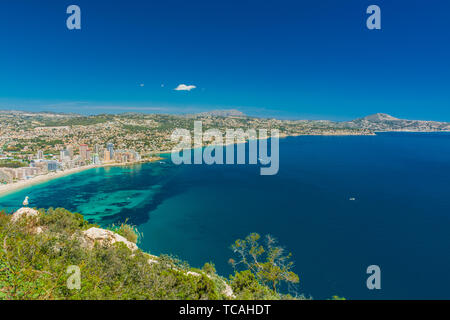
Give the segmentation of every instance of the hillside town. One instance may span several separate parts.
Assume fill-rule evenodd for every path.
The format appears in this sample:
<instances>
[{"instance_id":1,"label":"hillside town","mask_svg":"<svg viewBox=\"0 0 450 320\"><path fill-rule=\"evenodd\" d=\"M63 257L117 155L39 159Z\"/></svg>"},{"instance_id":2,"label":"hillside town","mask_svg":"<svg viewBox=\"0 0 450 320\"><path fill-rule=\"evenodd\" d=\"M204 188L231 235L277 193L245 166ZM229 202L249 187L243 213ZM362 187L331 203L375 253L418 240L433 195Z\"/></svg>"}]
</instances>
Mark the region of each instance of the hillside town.
<instances>
[{"instance_id":1,"label":"hillside town","mask_svg":"<svg viewBox=\"0 0 450 320\"><path fill-rule=\"evenodd\" d=\"M202 121L204 130L211 128L222 130L230 129L279 129L281 137L302 134L327 134L332 135L371 134L371 131L354 128L340 128L327 121L294 121L248 117L238 112L219 111L190 115L139 114L135 113L117 114L104 114L88 116L45 112L0 111L0 183L9 183L30 178L38 175L95 165L129 164L154 159L156 154L170 151L176 144L171 139L172 132L177 128L193 130L194 121Z\"/></svg>"},{"instance_id":2,"label":"hillside town","mask_svg":"<svg viewBox=\"0 0 450 320\"><path fill-rule=\"evenodd\" d=\"M202 121L203 130L217 129L223 132L228 129L241 129L245 131L249 129L278 129L281 137L303 135L374 135L376 131L418 131L423 132L450 131L450 123L440 122L408 120L398 119L385 114L377 114L350 121L342 122L323 120L282 120L271 118L250 117L236 110L219 110L197 114L177 115L135 113L86 115L44 112L0 111L0 183L6 184L53 172L96 166L131 164L158 159L157 155L172 150L177 144L170 138L175 129L186 129L193 133L194 121Z\"/></svg>"}]
</instances>

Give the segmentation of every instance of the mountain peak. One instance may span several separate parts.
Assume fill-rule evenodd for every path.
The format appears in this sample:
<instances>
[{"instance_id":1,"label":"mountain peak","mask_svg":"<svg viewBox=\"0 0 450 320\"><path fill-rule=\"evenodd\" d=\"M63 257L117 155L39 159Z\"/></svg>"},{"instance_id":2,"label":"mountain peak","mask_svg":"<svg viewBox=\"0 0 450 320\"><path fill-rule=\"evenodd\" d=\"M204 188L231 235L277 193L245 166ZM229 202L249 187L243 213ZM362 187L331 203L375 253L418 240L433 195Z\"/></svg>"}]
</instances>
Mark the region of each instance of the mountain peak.
<instances>
[{"instance_id":1,"label":"mountain peak","mask_svg":"<svg viewBox=\"0 0 450 320\"><path fill-rule=\"evenodd\" d=\"M386 121L399 120L399 119L387 114L383 113L375 113L377 114L370 115L363 118L363 120L372 121Z\"/></svg>"}]
</instances>

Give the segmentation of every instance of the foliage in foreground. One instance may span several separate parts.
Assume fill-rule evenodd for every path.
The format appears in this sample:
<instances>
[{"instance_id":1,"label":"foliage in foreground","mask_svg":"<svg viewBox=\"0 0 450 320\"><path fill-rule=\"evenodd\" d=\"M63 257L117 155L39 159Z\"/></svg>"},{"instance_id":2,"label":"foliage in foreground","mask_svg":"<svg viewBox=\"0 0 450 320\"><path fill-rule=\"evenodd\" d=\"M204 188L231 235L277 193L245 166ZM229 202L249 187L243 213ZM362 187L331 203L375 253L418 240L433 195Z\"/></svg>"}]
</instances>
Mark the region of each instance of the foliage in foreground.
<instances>
[{"instance_id":1,"label":"foliage in foreground","mask_svg":"<svg viewBox=\"0 0 450 320\"><path fill-rule=\"evenodd\" d=\"M127 220L119 226L113 224L109 229L122 236L132 243L139 244L139 243L143 236L139 231L136 226L127 224Z\"/></svg>"},{"instance_id":2,"label":"foliage in foreground","mask_svg":"<svg viewBox=\"0 0 450 320\"><path fill-rule=\"evenodd\" d=\"M231 248L237 256L237 260L233 259L228 260L235 270L235 275L231 277L232 289L243 299L250 299L254 298L259 299L269 298L273 299L282 295L279 294L279 287L283 285L289 289L296 298L303 298L303 296L298 297L297 287L295 285L299 283L299 276L292 271L293 265L291 258L291 252L286 254L284 248L277 245L277 240L268 234L265 238L265 243L260 243L260 235L256 233L252 233L244 239L237 239ZM282 296L289 299L293 296Z\"/></svg>"},{"instance_id":3,"label":"foliage in foreground","mask_svg":"<svg viewBox=\"0 0 450 320\"><path fill-rule=\"evenodd\" d=\"M28 220L24 219L19 223L11 223L10 216L0 212L0 299L197 299L224 299L213 280L205 275L195 276L188 275L186 265L169 256L160 256L157 263L148 263L149 255L139 250L132 253L123 243L116 243L110 247L97 245L91 250L82 246L79 240L82 231L92 227L81 215L71 213L63 209L50 209L46 211L41 210L40 223L46 231L38 235L30 233ZM81 273L81 289L68 290L67 281L71 275L66 272L69 265L79 266Z\"/></svg>"},{"instance_id":4,"label":"foliage in foreground","mask_svg":"<svg viewBox=\"0 0 450 320\"><path fill-rule=\"evenodd\" d=\"M213 263L206 263L202 270L192 268L186 263L169 256L159 256L156 263L149 263L150 255L140 250L132 252L121 242L110 246L95 245L93 249L88 249L82 245L82 231L95 226L86 221L83 216L60 208L52 209L40 210L39 224L45 231L39 234L31 232L30 225L35 225L31 218L20 219L18 223L12 223L11 216L0 211L0 299L194 299L231 299L224 293L226 285L230 285L234 293L233 298L244 299L270 299L293 298L277 293L277 288L280 281L295 280L294 274L285 275L285 269L279 269L275 265L269 266L273 261L267 260L262 270L250 268L236 272L228 281L217 275ZM67 283L71 274L66 272L70 265L79 266L81 273L81 289L68 289ZM119 227L111 228L135 243L139 240L134 228L123 224ZM277 260L280 256L275 252L269 253ZM272 289L265 284L272 283Z\"/></svg>"}]
</instances>

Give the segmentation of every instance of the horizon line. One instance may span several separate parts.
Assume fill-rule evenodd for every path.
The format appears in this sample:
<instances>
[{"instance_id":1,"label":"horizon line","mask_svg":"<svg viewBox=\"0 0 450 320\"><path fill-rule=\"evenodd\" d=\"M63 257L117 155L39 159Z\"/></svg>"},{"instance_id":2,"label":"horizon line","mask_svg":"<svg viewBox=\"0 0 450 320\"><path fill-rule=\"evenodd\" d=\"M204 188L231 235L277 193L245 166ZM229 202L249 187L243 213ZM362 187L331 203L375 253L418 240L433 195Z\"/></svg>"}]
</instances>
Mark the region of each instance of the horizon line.
<instances>
[{"instance_id":1,"label":"horizon line","mask_svg":"<svg viewBox=\"0 0 450 320\"><path fill-rule=\"evenodd\" d=\"M158 108L154 108L153 112L145 112L144 109L150 110L153 108L134 108L142 111L128 111L106 112L87 114L72 112L43 110L37 111L14 109L0 109L0 113L26 113L37 114L42 113L60 115L75 115L83 117L92 117L102 115L119 115L134 114L157 115L166 115L179 116L198 115L219 111L237 111L243 113L243 115L233 117L253 118L268 119L272 119L286 121L319 121L342 122L347 122L366 118L375 115L385 115L393 117L392 121L398 120L415 121L440 122L446 123L447 121L415 119L400 118L394 117L390 113L379 112L368 114L354 118L350 118L346 120L332 120L323 118L313 119L309 119L293 117L284 117L278 118L274 116L260 116L247 114L237 109L213 109L205 111L195 112L185 112L185 113L177 111L171 112L156 112ZM221 116L224 117L231 117L229 116Z\"/></svg>"}]
</instances>

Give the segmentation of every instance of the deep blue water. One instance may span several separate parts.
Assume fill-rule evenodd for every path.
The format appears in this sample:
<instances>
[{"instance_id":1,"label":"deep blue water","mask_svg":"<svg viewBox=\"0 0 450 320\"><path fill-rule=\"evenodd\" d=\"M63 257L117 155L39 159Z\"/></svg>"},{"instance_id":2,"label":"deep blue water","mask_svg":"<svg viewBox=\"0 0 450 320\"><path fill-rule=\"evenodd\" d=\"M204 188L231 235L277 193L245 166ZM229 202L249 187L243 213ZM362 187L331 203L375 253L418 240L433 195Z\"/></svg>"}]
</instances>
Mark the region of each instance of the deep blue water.
<instances>
[{"instance_id":1,"label":"deep blue water","mask_svg":"<svg viewBox=\"0 0 450 320\"><path fill-rule=\"evenodd\" d=\"M293 255L295 270L300 276L300 292L318 299L339 295L351 299L384 299L450 298L450 134L382 133L375 136L334 137L318 136L292 137L280 140L280 170L277 176L259 176L259 167L252 165L196 165L174 166L168 161L131 167L94 169L62 178L0 198L0 206L12 210L19 207L25 195L30 195L32 207L63 207L83 214L92 221L105 225L126 220L137 225L145 235L140 247L154 254L171 253L198 267L213 260L219 273L226 275L232 272L226 261L233 256L229 247L235 239L243 237L251 232L274 235ZM369 291L366 286L366 267L373 264L381 266L381 290Z\"/></svg>"}]
</instances>

